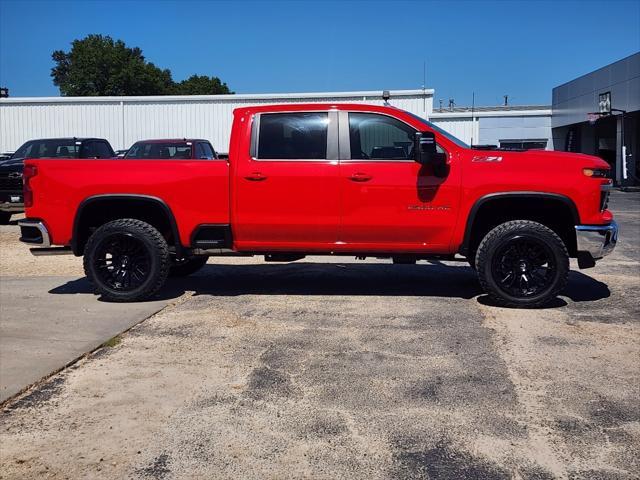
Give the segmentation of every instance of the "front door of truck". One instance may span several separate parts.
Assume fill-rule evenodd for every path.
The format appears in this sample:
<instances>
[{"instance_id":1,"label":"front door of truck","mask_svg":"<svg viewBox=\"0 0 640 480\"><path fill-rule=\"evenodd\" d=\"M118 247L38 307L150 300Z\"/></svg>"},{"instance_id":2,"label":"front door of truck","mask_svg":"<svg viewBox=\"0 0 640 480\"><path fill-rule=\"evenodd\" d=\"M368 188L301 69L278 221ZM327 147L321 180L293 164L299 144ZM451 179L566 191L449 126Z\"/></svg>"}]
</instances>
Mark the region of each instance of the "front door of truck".
<instances>
[{"instance_id":1,"label":"front door of truck","mask_svg":"<svg viewBox=\"0 0 640 480\"><path fill-rule=\"evenodd\" d=\"M413 157L413 141L416 128L398 119L378 112L340 112L340 183L342 202L339 241L344 243L349 250L379 252L441 252L448 247L455 223L459 198L459 175L457 165L451 165L449 174L444 178L435 177L432 167L419 165Z\"/></svg>"},{"instance_id":2,"label":"front door of truck","mask_svg":"<svg viewBox=\"0 0 640 480\"><path fill-rule=\"evenodd\" d=\"M234 180L236 187L235 224L234 235L237 247L241 249L277 250L284 251L326 249L337 241L339 218L338 160L337 141L337 111L293 111L278 113L263 113L254 115L252 120L250 152L241 152Z\"/></svg>"}]
</instances>

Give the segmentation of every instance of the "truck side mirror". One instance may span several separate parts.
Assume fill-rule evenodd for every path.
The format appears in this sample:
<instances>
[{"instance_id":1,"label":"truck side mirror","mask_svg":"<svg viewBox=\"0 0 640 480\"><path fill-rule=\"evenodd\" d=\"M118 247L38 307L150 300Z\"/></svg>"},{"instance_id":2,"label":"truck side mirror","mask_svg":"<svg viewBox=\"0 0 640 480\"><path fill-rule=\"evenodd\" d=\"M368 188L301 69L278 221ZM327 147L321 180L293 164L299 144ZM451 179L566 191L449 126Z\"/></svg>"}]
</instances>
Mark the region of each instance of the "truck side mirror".
<instances>
[{"instance_id":1,"label":"truck side mirror","mask_svg":"<svg viewBox=\"0 0 640 480\"><path fill-rule=\"evenodd\" d=\"M422 165L431 165L436 176L446 176L447 170L447 159L446 154L437 152L437 147L435 133L428 131L416 132L414 139L414 153L416 162Z\"/></svg>"},{"instance_id":2,"label":"truck side mirror","mask_svg":"<svg viewBox=\"0 0 640 480\"><path fill-rule=\"evenodd\" d=\"M435 133L426 131L424 132L416 132L414 139L414 148L415 160L422 165L432 164L437 151L436 146Z\"/></svg>"}]
</instances>

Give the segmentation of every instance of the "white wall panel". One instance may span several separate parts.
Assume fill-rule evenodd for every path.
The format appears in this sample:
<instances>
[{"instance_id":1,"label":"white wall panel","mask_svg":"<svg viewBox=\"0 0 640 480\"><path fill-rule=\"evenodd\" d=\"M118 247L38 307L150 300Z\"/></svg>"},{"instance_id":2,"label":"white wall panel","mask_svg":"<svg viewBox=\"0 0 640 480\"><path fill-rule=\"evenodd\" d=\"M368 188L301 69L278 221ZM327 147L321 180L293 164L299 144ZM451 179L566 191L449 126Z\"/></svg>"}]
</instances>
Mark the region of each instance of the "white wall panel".
<instances>
[{"instance_id":1,"label":"white wall panel","mask_svg":"<svg viewBox=\"0 0 640 480\"><path fill-rule=\"evenodd\" d=\"M117 97L85 98L12 98L0 100L0 151L14 151L27 140L37 138L76 136L80 137L87 136L106 138L115 149L127 148L137 140L153 138L186 137L209 139L218 151L227 152L233 117L233 109L240 107L261 104L291 103L366 103L382 105L381 92L330 92L313 94L233 95L184 97ZM430 114L432 107L433 90L412 90L408 91L392 91L390 104L419 115Z\"/></svg>"},{"instance_id":2,"label":"white wall panel","mask_svg":"<svg viewBox=\"0 0 640 480\"><path fill-rule=\"evenodd\" d=\"M14 151L28 139L69 136L106 138L115 149L129 148L136 140L156 138L203 138L211 141L217 151L227 153L234 108L265 104L302 103L362 103L382 105L381 92L341 92L286 94L234 95L169 97L94 97L16 98L0 99L0 152ZM459 112L453 113L433 112L433 89L391 91L390 105L430 119L439 126L468 143L473 139L476 144L482 141L479 137L478 116L550 115L548 111L507 112L489 111L475 113L476 120L472 123L469 113Z\"/></svg>"},{"instance_id":3,"label":"white wall panel","mask_svg":"<svg viewBox=\"0 0 640 480\"><path fill-rule=\"evenodd\" d=\"M439 127L450 133L464 142L470 145L472 142L477 145L482 141L479 137L478 119L472 122L470 115L468 118L431 118L431 121Z\"/></svg>"},{"instance_id":4,"label":"white wall panel","mask_svg":"<svg viewBox=\"0 0 640 480\"><path fill-rule=\"evenodd\" d=\"M121 123L119 106L108 102L103 103L79 104L39 103L17 104L0 104L0 151L13 151L26 141L35 138L96 136L107 139L115 145L120 142L119 127Z\"/></svg>"}]
</instances>

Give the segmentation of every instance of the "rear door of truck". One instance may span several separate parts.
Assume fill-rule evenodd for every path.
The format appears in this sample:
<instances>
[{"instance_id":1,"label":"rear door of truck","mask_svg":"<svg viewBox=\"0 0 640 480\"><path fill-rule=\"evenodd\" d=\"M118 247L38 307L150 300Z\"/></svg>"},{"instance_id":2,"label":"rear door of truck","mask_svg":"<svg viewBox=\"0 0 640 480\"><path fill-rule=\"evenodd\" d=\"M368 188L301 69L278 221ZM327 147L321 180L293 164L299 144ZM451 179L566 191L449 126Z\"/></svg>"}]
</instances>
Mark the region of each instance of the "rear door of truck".
<instances>
[{"instance_id":1,"label":"rear door of truck","mask_svg":"<svg viewBox=\"0 0 640 480\"><path fill-rule=\"evenodd\" d=\"M249 119L251 132L250 148L241 148L238 153L234 176L235 187L234 236L237 248L245 250L264 249L285 251L326 249L337 242L340 212L339 195L337 132L337 112L323 109L318 111L295 111L254 113Z\"/></svg>"}]
</instances>

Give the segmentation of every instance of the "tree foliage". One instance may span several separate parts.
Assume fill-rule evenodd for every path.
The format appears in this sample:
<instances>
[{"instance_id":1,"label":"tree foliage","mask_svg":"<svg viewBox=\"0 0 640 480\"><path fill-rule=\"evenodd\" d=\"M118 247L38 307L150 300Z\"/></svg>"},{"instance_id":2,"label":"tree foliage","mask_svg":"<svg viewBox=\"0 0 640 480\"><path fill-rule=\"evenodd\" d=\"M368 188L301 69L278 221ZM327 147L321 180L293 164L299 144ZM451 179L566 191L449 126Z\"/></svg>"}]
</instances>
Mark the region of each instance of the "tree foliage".
<instances>
[{"instance_id":1,"label":"tree foliage","mask_svg":"<svg viewBox=\"0 0 640 480\"><path fill-rule=\"evenodd\" d=\"M177 94L181 95L234 93L217 77L192 75L189 79L177 83L173 81L170 70L162 69L147 61L138 47L128 48L122 40L114 41L110 36L96 35L89 35L83 39L73 41L71 50L67 52L60 50L54 51L52 55L55 64L51 72L54 85L58 86L62 96L111 96L122 95L133 96Z\"/></svg>"},{"instance_id":2,"label":"tree foliage","mask_svg":"<svg viewBox=\"0 0 640 480\"><path fill-rule=\"evenodd\" d=\"M193 75L187 79L175 84L174 91L175 95L200 95L223 94L228 94L232 93L226 83L222 82L218 77L211 77L205 76Z\"/></svg>"}]
</instances>

